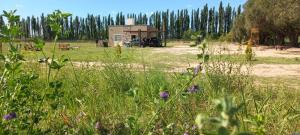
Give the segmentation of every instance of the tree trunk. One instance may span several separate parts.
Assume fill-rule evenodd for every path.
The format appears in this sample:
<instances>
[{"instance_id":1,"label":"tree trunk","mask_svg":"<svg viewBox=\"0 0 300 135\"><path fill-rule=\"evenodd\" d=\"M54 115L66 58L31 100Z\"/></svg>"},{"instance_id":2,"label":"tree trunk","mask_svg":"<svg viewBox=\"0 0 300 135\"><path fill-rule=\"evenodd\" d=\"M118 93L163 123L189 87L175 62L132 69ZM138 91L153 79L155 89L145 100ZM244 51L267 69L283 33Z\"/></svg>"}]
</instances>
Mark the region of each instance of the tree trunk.
<instances>
[{"instance_id":1,"label":"tree trunk","mask_svg":"<svg viewBox=\"0 0 300 135\"><path fill-rule=\"evenodd\" d=\"M290 38L290 42L291 46L299 47L298 46L298 34L292 34L288 37Z\"/></svg>"},{"instance_id":2,"label":"tree trunk","mask_svg":"<svg viewBox=\"0 0 300 135\"><path fill-rule=\"evenodd\" d=\"M284 45L284 35L280 34L278 34L276 44L283 45Z\"/></svg>"}]
</instances>

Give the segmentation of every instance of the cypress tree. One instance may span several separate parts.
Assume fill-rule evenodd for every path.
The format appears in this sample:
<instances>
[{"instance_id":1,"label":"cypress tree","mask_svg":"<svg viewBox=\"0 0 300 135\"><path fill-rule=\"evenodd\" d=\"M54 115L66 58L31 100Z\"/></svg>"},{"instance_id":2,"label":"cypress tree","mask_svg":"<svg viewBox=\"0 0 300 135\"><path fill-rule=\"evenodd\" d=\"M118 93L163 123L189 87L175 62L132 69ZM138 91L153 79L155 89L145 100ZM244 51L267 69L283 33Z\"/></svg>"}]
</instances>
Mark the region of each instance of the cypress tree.
<instances>
[{"instance_id":1,"label":"cypress tree","mask_svg":"<svg viewBox=\"0 0 300 135\"><path fill-rule=\"evenodd\" d=\"M170 29L169 27L170 34L170 38L174 38L175 36L175 14L173 10L170 14Z\"/></svg>"},{"instance_id":2,"label":"cypress tree","mask_svg":"<svg viewBox=\"0 0 300 135\"><path fill-rule=\"evenodd\" d=\"M218 25L219 28L219 32L218 30L219 35L222 35L224 32L224 10L222 0L220 3L219 9L219 13L218 17L219 21L219 27Z\"/></svg>"},{"instance_id":3,"label":"cypress tree","mask_svg":"<svg viewBox=\"0 0 300 135\"><path fill-rule=\"evenodd\" d=\"M0 28L5 25L4 21L3 16L0 16Z\"/></svg>"},{"instance_id":4,"label":"cypress tree","mask_svg":"<svg viewBox=\"0 0 300 135\"><path fill-rule=\"evenodd\" d=\"M214 23L215 23L214 26L215 30L214 28L214 34L217 35L218 34L218 30L219 18L219 13L217 12L215 12L214 19L215 20Z\"/></svg>"},{"instance_id":5,"label":"cypress tree","mask_svg":"<svg viewBox=\"0 0 300 135\"><path fill-rule=\"evenodd\" d=\"M225 21L224 25L225 23L224 27L225 29L224 28L224 33L229 33L232 25L232 19L231 21L232 17L232 9L230 5L228 4L227 8L226 6L225 15Z\"/></svg>"},{"instance_id":6,"label":"cypress tree","mask_svg":"<svg viewBox=\"0 0 300 135\"><path fill-rule=\"evenodd\" d=\"M214 8L210 8L209 12L208 25L208 34L211 35L213 33L214 29Z\"/></svg>"},{"instance_id":7,"label":"cypress tree","mask_svg":"<svg viewBox=\"0 0 300 135\"><path fill-rule=\"evenodd\" d=\"M239 5L237 11L237 15L238 17L241 13L241 5Z\"/></svg>"}]
</instances>

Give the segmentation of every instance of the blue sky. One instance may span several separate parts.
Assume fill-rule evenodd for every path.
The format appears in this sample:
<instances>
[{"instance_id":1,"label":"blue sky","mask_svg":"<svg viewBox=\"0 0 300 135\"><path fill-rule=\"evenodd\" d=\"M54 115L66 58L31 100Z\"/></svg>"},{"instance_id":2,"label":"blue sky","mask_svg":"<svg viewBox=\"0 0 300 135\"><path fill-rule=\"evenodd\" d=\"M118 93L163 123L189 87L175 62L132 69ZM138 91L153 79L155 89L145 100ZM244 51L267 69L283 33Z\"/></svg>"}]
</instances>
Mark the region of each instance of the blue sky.
<instances>
[{"instance_id":1,"label":"blue sky","mask_svg":"<svg viewBox=\"0 0 300 135\"><path fill-rule=\"evenodd\" d=\"M168 9L172 10L183 9L187 8L188 9L194 9L200 7L202 8L206 3L211 7L216 6L217 8L221 0L0 0L0 10L9 10L16 9L18 10L17 14L21 15L22 17L34 15L41 15L41 13L47 14L57 9L68 12L72 13L73 15L77 15L83 17L87 15L88 13L98 15L98 14L103 15L111 14L113 15L120 11L127 13L138 13L140 12L150 14L154 11L160 10L159 11ZM246 0L223 0L224 5L230 4L235 7L246 2Z\"/></svg>"}]
</instances>

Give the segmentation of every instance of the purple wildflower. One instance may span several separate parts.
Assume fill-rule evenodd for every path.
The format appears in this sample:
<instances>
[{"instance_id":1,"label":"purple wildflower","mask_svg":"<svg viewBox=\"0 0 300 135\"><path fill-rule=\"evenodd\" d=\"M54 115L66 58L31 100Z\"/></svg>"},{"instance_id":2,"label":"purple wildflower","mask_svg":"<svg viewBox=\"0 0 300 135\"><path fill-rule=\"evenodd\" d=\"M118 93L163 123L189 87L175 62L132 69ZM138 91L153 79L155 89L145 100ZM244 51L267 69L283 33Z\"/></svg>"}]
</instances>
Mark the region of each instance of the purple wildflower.
<instances>
[{"instance_id":1,"label":"purple wildflower","mask_svg":"<svg viewBox=\"0 0 300 135\"><path fill-rule=\"evenodd\" d=\"M197 126L195 125L193 125L192 130L196 130L197 128Z\"/></svg>"},{"instance_id":2,"label":"purple wildflower","mask_svg":"<svg viewBox=\"0 0 300 135\"><path fill-rule=\"evenodd\" d=\"M12 112L8 114L3 116L3 119L7 120L11 120L17 117L16 113L14 112Z\"/></svg>"},{"instance_id":3,"label":"purple wildflower","mask_svg":"<svg viewBox=\"0 0 300 135\"><path fill-rule=\"evenodd\" d=\"M182 135L189 135L188 132L186 132Z\"/></svg>"},{"instance_id":4,"label":"purple wildflower","mask_svg":"<svg viewBox=\"0 0 300 135\"><path fill-rule=\"evenodd\" d=\"M194 93L199 91L199 86L198 85L194 85L192 86L189 88L188 89L189 94L190 93Z\"/></svg>"},{"instance_id":5,"label":"purple wildflower","mask_svg":"<svg viewBox=\"0 0 300 135\"><path fill-rule=\"evenodd\" d=\"M96 122L95 127L95 129L100 130L101 129L101 125L100 122Z\"/></svg>"},{"instance_id":6,"label":"purple wildflower","mask_svg":"<svg viewBox=\"0 0 300 135\"><path fill-rule=\"evenodd\" d=\"M169 97L170 96L168 91L162 91L164 92L160 92L160 96L162 99L167 100Z\"/></svg>"},{"instance_id":7,"label":"purple wildflower","mask_svg":"<svg viewBox=\"0 0 300 135\"><path fill-rule=\"evenodd\" d=\"M201 68L201 64L198 64L194 69L194 76L197 76L200 70L203 70Z\"/></svg>"}]
</instances>

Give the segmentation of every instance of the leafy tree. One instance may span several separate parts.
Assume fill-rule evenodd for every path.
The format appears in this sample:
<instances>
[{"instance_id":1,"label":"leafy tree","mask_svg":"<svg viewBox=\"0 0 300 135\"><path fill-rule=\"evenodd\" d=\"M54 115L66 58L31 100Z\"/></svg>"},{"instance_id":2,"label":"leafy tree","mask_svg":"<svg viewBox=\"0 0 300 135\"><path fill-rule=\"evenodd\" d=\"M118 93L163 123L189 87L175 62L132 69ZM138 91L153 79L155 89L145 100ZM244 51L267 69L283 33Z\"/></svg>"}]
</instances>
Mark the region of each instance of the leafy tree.
<instances>
[{"instance_id":1,"label":"leafy tree","mask_svg":"<svg viewBox=\"0 0 300 135\"><path fill-rule=\"evenodd\" d=\"M235 41L239 41L237 42L242 43L242 41L247 39L247 30L244 25L245 23L245 16L243 15L241 15L237 17L233 25L232 31L233 35L233 40Z\"/></svg>"},{"instance_id":2,"label":"leafy tree","mask_svg":"<svg viewBox=\"0 0 300 135\"><path fill-rule=\"evenodd\" d=\"M248 0L244 7L245 21L245 26L248 31L252 28L258 28L260 32L260 43L268 44L270 39L276 44L284 44L284 37L289 37L292 45L297 45L300 28L300 15L299 11L300 9L299 4L300 6L300 1L296 0L280 1L282 0L272 0L268 1L260 0Z\"/></svg>"}]
</instances>

